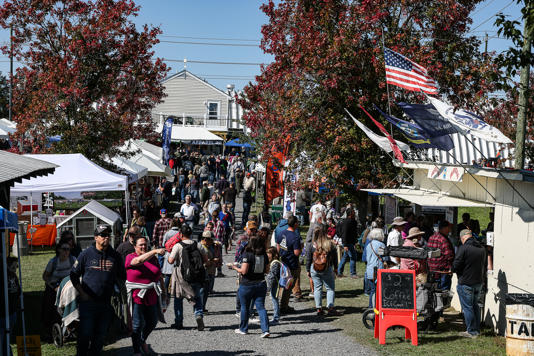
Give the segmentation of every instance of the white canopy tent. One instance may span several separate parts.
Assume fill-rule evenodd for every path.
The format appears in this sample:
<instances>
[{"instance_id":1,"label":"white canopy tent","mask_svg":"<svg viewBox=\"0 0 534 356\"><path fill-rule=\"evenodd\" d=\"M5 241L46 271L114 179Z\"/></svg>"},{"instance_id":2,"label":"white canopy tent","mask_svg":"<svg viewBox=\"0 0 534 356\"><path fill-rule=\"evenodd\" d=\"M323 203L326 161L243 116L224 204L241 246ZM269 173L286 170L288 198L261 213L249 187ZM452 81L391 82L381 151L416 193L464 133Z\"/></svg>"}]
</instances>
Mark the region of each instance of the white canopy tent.
<instances>
[{"instance_id":1,"label":"white canopy tent","mask_svg":"<svg viewBox=\"0 0 534 356\"><path fill-rule=\"evenodd\" d=\"M171 135L171 142L182 142L187 144L204 145L222 145L225 141L220 137L211 132L207 129L203 127L191 126L173 125ZM158 134L162 132L162 125L159 125L157 129Z\"/></svg>"},{"instance_id":2,"label":"white canopy tent","mask_svg":"<svg viewBox=\"0 0 534 356\"><path fill-rule=\"evenodd\" d=\"M7 139L9 138L9 134L16 132L16 123L3 118L1 119L0 120L0 138L3 139Z\"/></svg>"},{"instance_id":3,"label":"white canopy tent","mask_svg":"<svg viewBox=\"0 0 534 356\"><path fill-rule=\"evenodd\" d=\"M120 156L118 156L108 159L108 162L111 163L126 173L128 176L129 183L133 183L137 181L147 175L148 169L145 167L132 161Z\"/></svg>"},{"instance_id":4,"label":"white canopy tent","mask_svg":"<svg viewBox=\"0 0 534 356\"><path fill-rule=\"evenodd\" d=\"M134 154L128 160L136 164L147 168L147 176L171 176L172 174L170 168L164 165L161 161L163 152L162 148L140 140L135 140L131 139L124 144L120 149L124 152Z\"/></svg>"},{"instance_id":5,"label":"white canopy tent","mask_svg":"<svg viewBox=\"0 0 534 356\"><path fill-rule=\"evenodd\" d=\"M126 223L128 223L129 211L128 177L111 172L99 166L92 162L80 153L73 154L29 154L25 156L53 163L59 166L54 173L45 177L32 178L31 180L23 179L21 183L16 183L11 190L11 196L30 196L30 204L33 205L33 193L53 192L58 193L92 191L124 191L126 203Z\"/></svg>"},{"instance_id":6,"label":"white canopy tent","mask_svg":"<svg viewBox=\"0 0 534 356\"><path fill-rule=\"evenodd\" d=\"M123 191L127 190L128 184L127 177L109 171L95 164L81 154L77 153L75 154L29 154L25 156L53 163L59 166L52 175L34 178L30 180L25 179L20 183L16 183L11 190L12 195L35 192L71 192L94 191Z\"/></svg>"}]
</instances>

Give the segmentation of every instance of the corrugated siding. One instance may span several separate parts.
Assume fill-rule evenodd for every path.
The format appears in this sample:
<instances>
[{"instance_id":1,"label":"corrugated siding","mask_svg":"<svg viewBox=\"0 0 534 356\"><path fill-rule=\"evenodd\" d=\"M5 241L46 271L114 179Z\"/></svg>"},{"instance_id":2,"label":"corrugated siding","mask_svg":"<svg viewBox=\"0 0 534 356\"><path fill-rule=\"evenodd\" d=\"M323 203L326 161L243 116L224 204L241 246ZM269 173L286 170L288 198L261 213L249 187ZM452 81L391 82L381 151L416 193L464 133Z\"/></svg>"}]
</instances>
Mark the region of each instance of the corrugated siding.
<instances>
[{"instance_id":1,"label":"corrugated siding","mask_svg":"<svg viewBox=\"0 0 534 356\"><path fill-rule=\"evenodd\" d=\"M440 163L471 165L473 160L478 161L483 158L489 159L491 158L495 158L502 146L504 149L501 153L501 158L509 158L513 153L513 149L509 149L507 145L486 141L475 137L471 135L464 135L455 133L451 135L455 147L448 152L435 149L429 149L425 152L427 159L431 160L436 157ZM507 160L505 166L509 168L513 167L513 160Z\"/></svg>"},{"instance_id":2,"label":"corrugated siding","mask_svg":"<svg viewBox=\"0 0 534 356\"><path fill-rule=\"evenodd\" d=\"M155 107L153 113L157 114L162 113L166 115L174 115L181 116L182 113L193 115L204 116L207 112L207 108L204 102L212 100L220 102L220 115L226 117L228 114L228 97L224 94L213 88L207 85L190 75L179 75L166 81L164 84L166 97L164 98L164 102Z\"/></svg>"}]
</instances>

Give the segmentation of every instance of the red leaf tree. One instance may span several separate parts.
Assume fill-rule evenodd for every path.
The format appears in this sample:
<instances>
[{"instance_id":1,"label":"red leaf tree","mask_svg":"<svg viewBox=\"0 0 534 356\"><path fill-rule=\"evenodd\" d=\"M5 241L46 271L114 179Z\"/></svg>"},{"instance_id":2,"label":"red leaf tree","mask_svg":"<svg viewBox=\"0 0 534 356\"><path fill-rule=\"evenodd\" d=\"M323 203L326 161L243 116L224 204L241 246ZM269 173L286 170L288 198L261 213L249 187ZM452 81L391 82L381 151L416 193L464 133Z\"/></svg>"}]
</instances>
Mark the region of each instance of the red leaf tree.
<instances>
[{"instance_id":1,"label":"red leaf tree","mask_svg":"<svg viewBox=\"0 0 534 356\"><path fill-rule=\"evenodd\" d=\"M362 186L370 184L386 184L394 179L397 172L388 156L367 139L346 117L345 107L372 129L372 124L358 108L359 104L371 109L374 102L385 109L388 104L385 77L382 42L391 49L401 53L427 68L430 74L440 85L440 91L456 104L471 107L481 100L486 92L493 90L491 78L499 74L491 60L479 51L480 42L474 37L466 37L471 20L469 15L479 1L435 0L412 0L408 1L376 0L353 1L345 0L283 0L277 6L272 0L261 7L270 20L262 29L263 36L261 47L265 52L274 56L274 62L262 68L262 73L244 89L244 94L240 101L245 109L244 119L258 145L266 156L273 143L280 143L291 134L290 158L304 179L311 175L327 177L328 183L346 191L357 182ZM423 99L420 95L390 86L392 101L414 101ZM393 114L400 115L399 109L392 105Z\"/></svg>"},{"instance_id":2,"label":"red leaf tree","mask_svg":"<svg viewBox=\"0 0 534 356\"><path fill-rule=\"evenodd\" d=\"M96 0L92 1L72 0L42 0L38 1L6 0L0 7L0 25L5 28L13 27L13 54L23 65L17 69L13 79L14 86L13 103L14 119L18 125L14 138L26 151L39 152L51 151L60 153L79 152L91 159L98 161L109 155L117 155L117 147L130 138L146 137L153 132L151 109L160 102L164 94L161 82L168 69L160 59L154 59L152 47L158 42L159 28L145 26L139 31L129 18L137 15L139 8L130 0ZM47 149L48 136L61 135L61 141ZM9 47L3 47L4 53L9 53Z\"/></svg>"}]
</instances>

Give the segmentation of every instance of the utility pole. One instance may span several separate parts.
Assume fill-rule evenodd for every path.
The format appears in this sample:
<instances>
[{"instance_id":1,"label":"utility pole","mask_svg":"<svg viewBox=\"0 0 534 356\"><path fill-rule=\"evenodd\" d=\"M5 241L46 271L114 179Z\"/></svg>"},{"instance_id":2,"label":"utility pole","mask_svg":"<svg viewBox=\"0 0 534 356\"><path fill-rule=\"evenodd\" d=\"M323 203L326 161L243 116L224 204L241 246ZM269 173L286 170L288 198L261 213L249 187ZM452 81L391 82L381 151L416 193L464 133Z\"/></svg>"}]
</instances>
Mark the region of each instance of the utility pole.
<instances>
[{"instance_id":1,"label":"utility pole","mask_svg":"<svg viewBox=\"0 0 534 356\"><path fill-rule=\"evenodd\" d=\"M9 87L9 108L8 106L9 114L9 120L11 123L12 119L12 107L13 77L13 26L12 24L10 27L10 56L9 54L10 60L10 66Z\"/></svg>"},{"instance_id":2,"label":"utility pole","mask_svg":"<svg viewBox=\"0 0 534 356\"><path fill-rule=\"evenodd\" d=\"M527 117L528 94L529 88L530 64L529 63L524 63L521 69L519 93L519 109L516 126L515 162L515 169L524 169L526 119ZM531 52L532 32L532 27L529 20L531 15L530 10L531 5L529 0L527 3L528 8L525 16L524 33L524 41L521 53L521 56L524 61L528 61Z\"/></svg>"},{"instance_id":3,"label":"utility pole","mask_svg":"<svg viewBox=\"0 0 534 356\"><path fill-rule=\"evenodd\" d=\"M484 54L487 55L488 47L488 35L489 34L485 33L484 42L485 40L485 47Z\"/></svg>"}]
</instances>

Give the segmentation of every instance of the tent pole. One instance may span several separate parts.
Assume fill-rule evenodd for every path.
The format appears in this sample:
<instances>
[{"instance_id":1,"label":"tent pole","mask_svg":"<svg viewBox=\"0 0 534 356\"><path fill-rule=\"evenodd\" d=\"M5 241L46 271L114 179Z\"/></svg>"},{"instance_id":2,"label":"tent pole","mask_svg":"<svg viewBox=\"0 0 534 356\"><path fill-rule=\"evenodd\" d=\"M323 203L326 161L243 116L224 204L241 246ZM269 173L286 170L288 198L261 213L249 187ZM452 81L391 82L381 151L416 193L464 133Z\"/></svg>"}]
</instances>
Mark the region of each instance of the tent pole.
<instances>
[{"instance_id":1,"label":"tent pole","mask_svg":"<svg viewBox=\"0 0 534 356\"><path fill-rule=\"evenodd\" d=\"M4 222L6 222L5 230L2 234L2 257L3 277L4 281L3 285L5 300L4 298L5 318L5 339L6 341L5 350L6 351L5 356L10 354L10 333L9 306L8 290L7 269L7 253L5 244L6 240L6 236L9 234L7 224L7 212L4 208L3 215L4 213Z\"/></svg>"},{"instance_id":2,"label":"tent pole","mask_svg":"<svg viewBox=\"0 0 534 356\"><path fill-rule=\"evenodd\" d=\"M18 238L17 245L18 268L19 280L21 290L20 295L21 310L22 318L22 327L23 339L24 355L28 355L27 352L26 338L25 317L25 313L24 300L22 286L21 264L20 251L20 237L17 231L17 235L16 238Z\"/></svg>"},{"instance_id":3,"label":"tent pole","mask_svg":"<svg viewBox=\"0 0 534 356\"><path fill-rule=\"evenodd\" d=\"M32 227L33 223L33 192L30 192L30 225L29 223L30 229L30 237L31 235L29 250L30 248L30 253L32 253L33 241L33 231Z\"/></svg>"}]
</instances>

